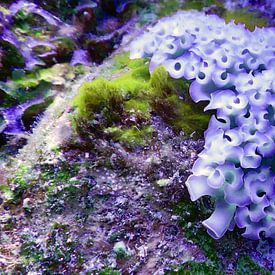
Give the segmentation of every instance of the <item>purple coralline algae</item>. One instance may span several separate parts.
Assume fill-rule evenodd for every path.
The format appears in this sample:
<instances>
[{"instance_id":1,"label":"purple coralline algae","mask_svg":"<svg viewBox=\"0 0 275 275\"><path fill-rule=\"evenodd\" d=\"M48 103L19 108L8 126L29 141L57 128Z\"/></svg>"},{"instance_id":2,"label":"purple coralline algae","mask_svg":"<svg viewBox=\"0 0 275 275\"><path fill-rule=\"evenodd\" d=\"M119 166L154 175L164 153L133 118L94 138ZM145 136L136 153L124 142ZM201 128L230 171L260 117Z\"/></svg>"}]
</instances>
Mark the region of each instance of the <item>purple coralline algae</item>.
<instances>
[{"instance_id":1,"label":"purple coralline algae","mask_svg":"<svg viewBox=\"0 0 275 275\"><path fill-rule=\"evenodd\" d=\"M216 114L211 117L208 128L204 134L205 142L204 149L200 154L192 169L192 173L186 183L192 202L203 196L211 196L216 202L214 212L203 224L211 236L216 239L221 238L227 230L233 230L235 225L245 229L243 236L255 240L263 237L275 239L275 175L274 171L275 153L275 28L257 28L252 32L246 29L244 25L237 25L233 22L226 24L223 19L216 16L193 11L181 11L170 17L163 18L139 38L130 45L131 58L150 57L150 72L160 65L164 66L172 78L179 79L183 78L191 81L190 90L190 96L195 102L204 101L210 102L204 110L216 110Z\"/></svg>"}]
</instances>

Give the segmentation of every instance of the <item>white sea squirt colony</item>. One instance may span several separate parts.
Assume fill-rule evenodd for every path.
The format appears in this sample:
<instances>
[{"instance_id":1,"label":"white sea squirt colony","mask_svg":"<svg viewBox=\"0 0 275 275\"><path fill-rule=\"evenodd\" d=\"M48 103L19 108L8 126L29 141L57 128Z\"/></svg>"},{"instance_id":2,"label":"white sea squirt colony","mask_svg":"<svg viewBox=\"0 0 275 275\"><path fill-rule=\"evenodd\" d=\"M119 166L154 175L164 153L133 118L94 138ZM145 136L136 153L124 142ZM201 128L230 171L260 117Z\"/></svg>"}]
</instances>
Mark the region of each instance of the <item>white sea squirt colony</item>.
<instances>
[{"instance_id":1,"label":"white sea squirt colony","mask_svg":"<svg viewBox=\"0 0 275 275\"><path fill-rule=\"evenodd\" d=\"M213 197L216 203L214 212L203 224L211 236L217 239L222 237L228 229L232 231L235 225L245 229L243 236L252 239L258 239L263 237L275 239L275 175L274 171L275 153L275 28L257 28L252 32L248 31L244 25L237 25L233 22L226 24L223 19L216 16L193 11L183 11L162 19L130 45L130 58L150 57L150 72L160 65L164 66L172 78L178 79L183 78L192 81L189 92L191 97L195 102L204 101L210 102L204 110L216 110L216 114L211 117L208 128L204 134L205 140L204 150L200 154L192 169L192 175L188 178L186 185L193 201L205 195Z\"/></svg>"}]
</instances>

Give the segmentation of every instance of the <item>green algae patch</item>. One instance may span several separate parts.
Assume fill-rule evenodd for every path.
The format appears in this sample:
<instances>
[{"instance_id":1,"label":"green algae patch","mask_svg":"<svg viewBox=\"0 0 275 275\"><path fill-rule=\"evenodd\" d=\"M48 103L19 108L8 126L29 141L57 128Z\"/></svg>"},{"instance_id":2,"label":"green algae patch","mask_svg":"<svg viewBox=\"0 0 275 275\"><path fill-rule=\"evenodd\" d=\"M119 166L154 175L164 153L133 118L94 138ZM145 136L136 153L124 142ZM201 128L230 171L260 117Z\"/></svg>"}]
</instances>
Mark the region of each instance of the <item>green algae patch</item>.
<instances>
[{"instance_id":1,"label":"green algae patch","mask_svg":"<svg viewBox=\"0 0 275 275\"><path fill-rule=\"evenodd\" d=\"M174 129L178 131L183 131L189 135L196 132L200 135L203 133L207 126L210 118L208 114L201 114L197 112L195 104L187 104L184 102L179 100L178 96L174 95L160 101L154 101L155 109L168 124L173 126Z\"/></svg>"},{"instance_id":2,"label":"green algae patch","mask_svg":"<svg viewBox=\"0 0 275 275\"><path fill-rule=\"evenodd\" d=\"M33 179L31 174L30 173L30 168L22 164L17 167L17 168L13 175L8 179L7 183L1 183L0 181L0 194L3 199L4 199L4 203L9 207L11 208L11 207L16 205L22 201L23 195L28 189L32 187L33 183Z\"/></svg>"},{"instance_id":3,"label":"green algae patch","mask_svg":"<svg viewBox=\"0 0 275 275\"><path fill-rule=\"evenodd\" d=\"M159 8L157 12L158 16L163 17L161 16L166 16L171 14L182 8L182 4L178 2L180 1L174 0L162 0L159 5Z\"/></svg>"},{"instance_id":4,"label":"green algae patch","mask_svg":"<svg viewBox=\"0 0 275 275\"><path fill-rule=\"evenodd\" d=\"M179 10L196 10L200 11L204 9L205 8L211 7L212 9L215 8L214 11L218 14L220 14L225 10L222 2L218 0L190 0L186 1L170 0L161 0L158 6L156 7L151 7L151 13L153 13L160 17L171 15Z\"/></svg>"},{"instance_id":5,"label":"green algae patch","mask_svg":"<svg viewBox=\"0 0 275 275\"><path fill-rule=\"evenodd\" d=\"M221 1L215 0L199 0L201 1L195 0L189 0L185 2L182 8L186 10L194 9L197 10L201 11L203 9L207 7L215 6L216 7L224 9L223 8L223 3L222 5Z\"/></svg>"},{"instance_id":6,"label":"green algae patch","mask_svg":"<svg viewBox=\"0 0 275 275\"><path fill-rule=\"evenodd\" d=\"M16 47L9 43L4 41L0 41L1 55L1 69L0 80L6 80L7 76L11 74L12 71L16 68L16 69L23 68L24 66L24 59L20 52L18 51Z\"/></svg>"},{"instance_id":7,"label":"green algae patch","mask_svg":"<svg viewBox=\"0 0 275 275\"><path fill-rule=\"evenodd\" d=\"M117 93L114 88L109 81L102 79L98 79L90 83L84 83L80 88L78 96L74 99L74 103L78 108L79 115L83 118L92 118L95 113L105 108L112 107L110 102L121 101L121 94Z\"/></svg>"},{"instance_id":8,"label":"green algae patch","mask_svg":"<svg viewBox=\"0 0 275 275\"><path fill-rule=\"evenodd\" d=\"M169 272L164 274L169 275L185 275L202 274L200 275L207 274L218 275L225 274L220 271L217 270L215 266L211 265L210 265L206 262L199 263L193 262L188 262L190 263L186 264L182 267L181 266L177 272Z\"/></svg>"},{"instance_id":9,"label":"green algae patch","mask_svg":"<svg viewBox=\"0 0 275 275\"><path fill-rule=\"evenodd\" d=\"M147 126L142 128L139 128L135 126L130 127L132 128L123 129L116 127L111 127L106 129L105 132L106 133L110 134L113 138L113 139L121 142L129 146L144 146L152 137L154 130L151 126Z\"/></svg>"},{"instance_id":10,"label":"green algae patch","mask_svg":"<svg viewBox=\"0 0 275 275\"><path fill-rule=\"evenodd\" d=\"M246 9L240 9L236 10L230 11L225 11L225 14L224 12L223 17L227 23L234 19L235 23L241 23L245 24L246 28L252 31L256 28L254 27L263 27L267 25L267 19L263 17L259 17L261 16L256 12L253 12L249 11Z\"/></svg>"},{"instance_id":11,"label":"green algae patch","mask_svg":"<svg viewBox=\"0 0 275 275\"><path fill-rule=\"evenodd\" d=\"M111 267L107 267L105 268L100 270L96 272L96 274L103 275L121 275L122 273L118 271L113 270ZM87 272L87 275L92 275L95 273L89 272Z\"/></svg>"},{"instance_id":12,"label":"green algae patch","mask_svg":"<svg viewBox=\"0 0 275 275\"><path fill-rule=\"evenodd\" d=\"M199 104L193 103L188 94L189 86L189 82L184 80L175 80L171 78L163 67L158 67L153 73L150 81L151 87L151 104L153 109L164 121L170 125L177 131L183 130L185 133L189 135L196 131L200 136L207 127L210 116L209 114L203 111L203 107Z\"/></svg>"},{"instance_id":13,"label":"green algae patch","mask_svg":"<svg viewBox=\"0 0 275 275\"><path fill-rule=\"evenodd\" d=\"M150 76L147 59L133 60L129 59L128 53L123 53L114 58L114 68L118 70L125 69L124 73L110 80L102 79L96 79L90 83L85 83L80 87L78 95L73 99L73 105L76 109L74 120L75 127L77 131L81 136L98 135L104 135L129 147L138 146L144 146L150 142L152 138L154 130L151 118L156 115L159 116L176 131L183 131L188 135L196 132L199 137L206 128L209 120L209 115L203 112L203 108L198 104L193 103L188 94L189 82L184 80L175 80L170 77L163 67L157 68Z\"/></svg>"},{"instance_id":14,"label":"green algae patch","mask_svg":"<svg viewBox=\"0 0 275 275\"><path fill-rule=\"evenodd\" d=\"M138 115L145 117L143 118L149 119L151 115L151 107L149 102L148 101L141 98L139 99L130 99L129 101L125 102L124 109L129 113L140 114Z\"/></svg>"},{"instance_id":15,"label":"green algae patch","mask_svg":"<svg viewBox=\"0 0 275 275\"><path fill-rule=\"evenodd\" d=\"M138 96L147 91L149 87L148 85L148 81L150 78L149 71L147 66L142 66L138 68L137 68L126 73L119 77L112 80L111 82L111 86L124 95L125 98L130 97L132 98Z\"/></svg>"},{"instance_id":16,"label":"green algae patch","mask_svg":"<svg viewBox=\"0 0 275 275\"><path fill-rule=\"evenodd\" d=\"M45 246L42 246L34 236L28 234L24 234L21 238L22 243L20 254L21 269L23 270L26 268L32 268L35 270L47 270L50 274L58 272L59 274L63 269L65 265L72 271L76 271L82 262L82 257L76 251L76 242L72 240L72 237L69 230L69 226L66 224L58 223L54 223L48 231L47 238L46 236ZM75 272L72 273L76 274Z\"/></svg>"},{"instance_id":17,"label":"green algae patch","mask_svg":"<svg viewBox=\"0 0 275 275\"><path fill-rule=\"evenodd\" d=\"M38 86L42 81L57 85L63 84L64 80L62 81L62 77L66 75L67 79L71 79L74 77L73 73L73 69L67 64L58 64L51 67L52 68L41 69L37 69L26 73L24 70L18 70L13 72L12 77L8 83L9 87L13 88L14 89L20 89L18 88L25 89L23 88L28 89L33 88Z\"/></svg>"},{"instance_id":18,"label":"green algae patch","mask_svg":"<svg viewBox=\"0 0 275 275\"><path fill-rule=\"evenodd\" d=\"M239 259L237 263L236 274L236 275L249 274L257 274L266 275L270 275L273 273L261 267L254 262L250 257L246 255L242 255Z\"/></svg>"},{"instance_id":19,"label":"green algae patch","mask_svg":"<svg viewBox=\"0 0 275 275\"><path fill-rule=\"evenodd\" d=\"M237 23L241 23L245 24L246 28L252 31L257 27L263 27L267 25L268 21L265 17L261 16L258 12L250 10L246 8L233 10L226 10L222 1L216 0L200 0L202 1L196 0L181 1L173 0L162 0L157 7L153 6L148 7L151 14L156 14L159 18L170 15L180 10L196 10L201 11L206 8L210 8L212 13L216 14L219 16L224 18L227 23L233 20Z\"/></svg>"},{"instance_id":20,"label":"green algae patch","mask_svg":"<svg viewBox=\"0 0 275 275\"><path fill-rule=\"evenodd\" d=\"M78 73L75 69L67 64L56 64L50 68L42 69L35 69L31 71L26 72L25 70L17 69L19 70L14 70L10 78L6 82L0 81L0 107L9 107L17 105L25 102L34 98L48 98L54 95L52 89L53 85L59 86L63 86L66 80L70 80L75 78Z\"/></svg>"},{"instance_id":21,"label":"green algae patch","mask_svg":"<svg viewBox=\"0 0 275 275\"><path fill-rule=\"evenodd\" d=\"M88 216L93 209L93 202L86 198L85 203L80 205L79 202L83 197L87 197L93 185L88 183L85 179L81 179L77 178L80 169L80 165L76 163L70 165L64 161L60 165L57 169L53 169L53 166L49 165L45 165L45 167L41 167L41 178L42 182L48 182L48 183L45 189L45 203L48 213L55 214L62 214L66 210L71 209L75 210L81 207L82 215L83 218Z\"/></svg>"},{"instance_id":22,"label":"green algae patch","mask_svg":"<svg viewBox=\"0 0 275 275\"><path fill-rule=\"evenodd\" d=\"M76 121L89 127L95 133L106 134L115 140L120 141L129 146L144 145L149 136L152 131L146 127L150 118L150 105L148 99L146 99L149 88L149 82L150 76L146 60L133 63L129 62L128 54L117 56L115 68L119 69L127 67L128 71L118 77L111 80L97 79L89 83L84 83L80 88L79 93L75 98L73 104L77 109ZM136 121L135 127L131 123L127 123L127 120ZM131 64L132 69L129 69L127 64Z\"/></svg>"},{"instance_id":23,"label":"green algae patch","mask_svg":"<svg viewBox=\"0 0 275 275\"><path fill-rule=\"evenodd\" d=\"M0 193L2 193L5 200L6 201L12 201L14 198L14 194L10 187L7 185L0 185Z\"/></svg>"},{"instance_id":24,"label":"green algae patch","mask_svg":"<svg viewBox=\"0 0 275 275\"><path fill-rule=\"evenodd\" d=\"M124 68L128 66L129 66L129 62L131 61L129 58L129 53L127 52L123 52L119 54L118 53L115 57L114 55L113 62L114 60L113 69L115 70L119 70ZM140 58L139 60L142 62L142 61Z\"/></svg>"},{"instance_id":25,"label":"green algae patch","mask_svg":"<svg viewBox=\"0 0 275 275\"><path fill-rule=\"evenodd\" d=\"M66 37L62 37L60 38L56 38L58 39L54 40L53 44L57 47L59 51L66 51L64 52L69 53L71 52L75 49L75 45L74 41L70 38Z\"/></svg>"}]
</instances>

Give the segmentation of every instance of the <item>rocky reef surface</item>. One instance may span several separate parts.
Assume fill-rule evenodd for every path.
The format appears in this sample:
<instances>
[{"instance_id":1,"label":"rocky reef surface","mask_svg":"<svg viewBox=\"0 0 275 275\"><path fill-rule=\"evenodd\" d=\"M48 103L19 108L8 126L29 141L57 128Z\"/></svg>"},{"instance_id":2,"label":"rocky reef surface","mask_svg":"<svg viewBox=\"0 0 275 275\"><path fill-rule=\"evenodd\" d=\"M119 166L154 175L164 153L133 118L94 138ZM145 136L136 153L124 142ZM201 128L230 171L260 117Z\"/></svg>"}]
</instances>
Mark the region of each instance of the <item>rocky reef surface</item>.
<instances>
[{"instance_id":1,"label":"rocky reef surface","mask_svg":"<svg viewBox=\"0 0 275 275\"><path fill-rule=\"evenodd\" d=\"M124 30L126 34L114 43L115 51L107 58L103 57L100 63L92 63L81 66L68 63L72 55L61 64L49 64L31 71L12 70L11 75L2 80L1 92L5 101L1 106L2 122L0 172L0 274L212 274L271 274L274 268L274 243L269 239L254 241L243 238L241 229L228 232L219 240L215 240L208 235L201 222L212 214L214 207L213 201L208 196L191 203L185 183L197 158L204 145L203 133L207 128L211 112L203 112L205 105L193 103L188 94L190 81L171 79L163 68L157 68L150 76L148 59L129 60L129 43L139 35L158 18L181 9L197 9L241 22L246 23L249 29L254 25L272 24L272 19L261 16L257 5L251 6L252 12L245 10L235 12L219 1L152 1L152 5L145 5L135 9L131 16L127 13L127 21L136 18ZM71 14L57 12L55 5L60 4L61 10L65 11L61 1L35 1L33 2L67 24L72 24ZM105 10L110 20L115 18L124 7L121 1L110 1L111 5L104 6L100 1L96 1L101 10ZM91 17L87 16L73 21L77 25ZM95 30L81 30L99 34L103 23ZM72 9L78 12L76 3L69 1ZM32 96L21 97L29 90ZM90 13L95 7L85 6ZM76 50L83 50L81 42ZM123 1L128 5L136 1ZM114 49L108 49L108 55Z\"/></svg>"}]
</instances>

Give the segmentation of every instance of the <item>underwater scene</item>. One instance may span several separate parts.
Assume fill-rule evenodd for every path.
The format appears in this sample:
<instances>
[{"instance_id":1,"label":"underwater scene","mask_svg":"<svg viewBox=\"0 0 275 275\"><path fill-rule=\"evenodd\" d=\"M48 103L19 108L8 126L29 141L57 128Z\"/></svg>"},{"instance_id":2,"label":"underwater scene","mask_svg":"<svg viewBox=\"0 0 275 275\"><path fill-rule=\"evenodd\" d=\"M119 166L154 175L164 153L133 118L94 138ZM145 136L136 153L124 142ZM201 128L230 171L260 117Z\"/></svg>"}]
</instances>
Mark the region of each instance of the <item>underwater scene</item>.
<instances>
[{"instance_id":1,"label":"underwater scene","mask_svg":"<svg viewBox=\"0 0 275 275\"><path fill-rule=\"evenodd\" d=\"M243 275L275 274L275 1L271 0L32 0L0 0L0 274L55 275L63 274L100 275L174 275L178 274Z\"/></svg>"}]
</instances>

